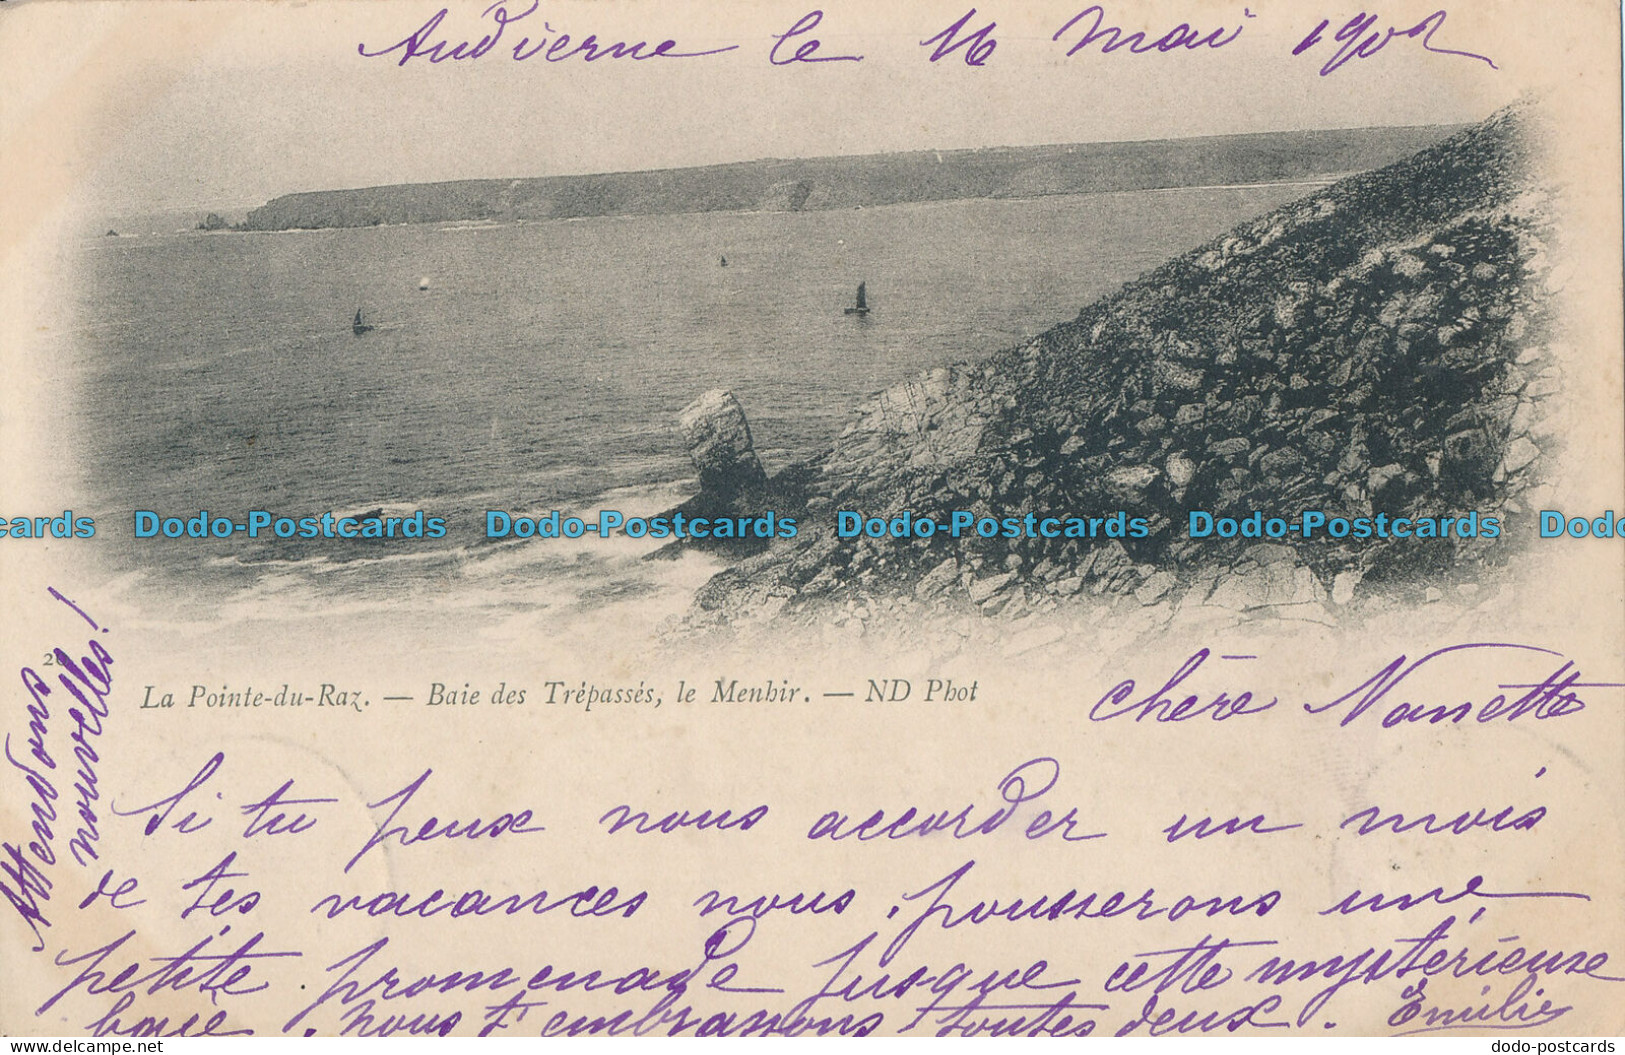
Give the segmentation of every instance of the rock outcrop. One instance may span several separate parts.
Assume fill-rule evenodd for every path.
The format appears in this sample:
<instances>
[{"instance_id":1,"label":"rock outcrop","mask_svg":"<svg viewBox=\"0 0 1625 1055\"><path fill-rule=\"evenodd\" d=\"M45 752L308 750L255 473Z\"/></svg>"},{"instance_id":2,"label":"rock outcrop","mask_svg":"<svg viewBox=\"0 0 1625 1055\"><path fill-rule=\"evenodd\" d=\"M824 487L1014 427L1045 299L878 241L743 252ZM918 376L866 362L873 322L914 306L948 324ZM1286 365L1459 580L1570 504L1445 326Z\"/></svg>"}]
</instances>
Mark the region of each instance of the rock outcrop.
<instances>
[{"instance_id":1,"label":"rock outcrop","mask_svg":"<svg viewBox=\"0 0 1625 1055\"><path fill-rule=\"evenodd\" d=\"M730 391L716 388L703 394L679 413L677 423L698 477L699 489L694 496L662 515L669 518L680 512L685 518L753 520L752 533L677 540L650 555L657 560L672 557L687 547L738 557L759 553L769 547L776 528L767 524L758 531L754 522L770 513L804 507L806 467L798 463L769 479L755 452L748 421L740 403Z\"/></svg>"},{"instance_id":2,"label":"rock outcrop","mask_svg":"<svg viewBox=\"0 0 1625 1055\"><path fill-rule=\"evenodd\" d=\"M1234 229L1085 308L1076 319L974 365L943 367L878 395L806 470L803 531L717 577L696 599L696 622L753 619L759 611L812 613L833 602L851 611L881 597L889 605L955 605L1005 617L1055 607L1077 597L1131 598L1140 605L1209 605L1234 611L1295 608L1311 617L1386 581L1405 581L1493 562L1505 546L1488 538L1190 539L1185 528L1191 509L1234 518L1321 510L1331 517L1504 515L1545 470L1552 440L1542 432L1543 404L1561 387L1547 296L1551 207L1545 189L1530 173L1528 114L1513 108L1400 162L1353 177ZM984 516L1101 516L1121 510L1148 523L1146 537L837 539L833 513L843 509L889 518L905 510L944 521L956 509Z\"/></svg>"},{"instance_id":3,"label":"rock outcrop","mask_svg":"<svg viewBox=\"0 0 1625 1055\"><path fill-rule=\"evenodd\" d=\"M728 390L716 389L706 393L679 412L678 425L688 447L688 452L697 472L701 490L724 500L732 500L742 493L762 486L766 481L766 475L755 452L747 418L737 398Z\"/></svg>"}]
</instances>

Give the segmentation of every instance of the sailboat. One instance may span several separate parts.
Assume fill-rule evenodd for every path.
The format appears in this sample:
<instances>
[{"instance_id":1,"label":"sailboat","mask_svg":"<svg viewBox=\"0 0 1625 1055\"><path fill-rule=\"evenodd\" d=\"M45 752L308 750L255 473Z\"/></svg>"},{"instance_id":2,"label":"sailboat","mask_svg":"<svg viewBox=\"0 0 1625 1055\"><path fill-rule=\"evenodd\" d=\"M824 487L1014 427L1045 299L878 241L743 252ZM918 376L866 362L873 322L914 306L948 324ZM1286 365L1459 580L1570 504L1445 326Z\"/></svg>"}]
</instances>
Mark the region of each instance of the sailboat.
<instances>
[{"instance_id":1,"label":"sailboat","mask_svg":"<svg viewBox=\"0 0 1625 1055\"><path fill-rule=\"evenodd\" d=\"M866 301L866 286L865 282L860 282L857 289L855 306L846 308L843 314L850 315L866 316L870 310Z\"/></svg>"},{"instance_id":2,"label":"sailboat","mask_svg":"<svg viewBox=\"0 0 1625 1055\"><path fill-rule=\"evenodd\" d=\"M362 311L358 308L355 314L352 326L354 336L359 337L371 331L374 327L364 322Z\"/></svg>"}]
</instances>

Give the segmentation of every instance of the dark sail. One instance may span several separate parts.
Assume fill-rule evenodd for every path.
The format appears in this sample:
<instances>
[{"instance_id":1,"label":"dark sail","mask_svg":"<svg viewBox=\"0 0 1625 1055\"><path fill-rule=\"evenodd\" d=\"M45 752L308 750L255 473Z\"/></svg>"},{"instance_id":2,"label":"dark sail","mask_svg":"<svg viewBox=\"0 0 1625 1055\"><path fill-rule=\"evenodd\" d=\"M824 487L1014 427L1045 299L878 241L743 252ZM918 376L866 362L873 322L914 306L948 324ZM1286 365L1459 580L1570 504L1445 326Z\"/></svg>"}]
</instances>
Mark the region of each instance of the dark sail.
<instances>
[{"instance_id":1,"label":"dark sail","mask_svg":"<svg viewBox=\"0 0 1625 1055\"><path fill-rule=\"evenodd\" d=\"M866 295L866 283L860 282L858 286L855 305L845 309L844 314L852 316L866 317L870 310L867 304Z\"/></svg>"}]
</instances>

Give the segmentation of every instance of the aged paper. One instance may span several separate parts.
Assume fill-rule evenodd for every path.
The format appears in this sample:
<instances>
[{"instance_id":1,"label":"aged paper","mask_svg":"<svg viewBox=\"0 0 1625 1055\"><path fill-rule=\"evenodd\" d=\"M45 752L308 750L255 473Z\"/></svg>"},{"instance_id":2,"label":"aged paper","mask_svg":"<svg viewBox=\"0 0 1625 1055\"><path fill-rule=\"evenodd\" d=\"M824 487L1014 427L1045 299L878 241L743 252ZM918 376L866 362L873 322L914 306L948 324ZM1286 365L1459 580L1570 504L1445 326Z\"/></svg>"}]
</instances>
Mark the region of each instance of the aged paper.
<instances>
[{"instance_id":1,"label":"aged paper","mask_svg":"<svg viewBox=\"0 0 1625 1055\"><path fill-rule=\"evenodd\" d=\"M1215 1035L1595 1037L1625 1030L1625 600L1618 7L1607 3L1392 4L1376 13L1309 3L850 3L3 3L0 7L0 411L5 760L0 779L0 1030L9 1035Z\"/></svg>"}]
</instances>

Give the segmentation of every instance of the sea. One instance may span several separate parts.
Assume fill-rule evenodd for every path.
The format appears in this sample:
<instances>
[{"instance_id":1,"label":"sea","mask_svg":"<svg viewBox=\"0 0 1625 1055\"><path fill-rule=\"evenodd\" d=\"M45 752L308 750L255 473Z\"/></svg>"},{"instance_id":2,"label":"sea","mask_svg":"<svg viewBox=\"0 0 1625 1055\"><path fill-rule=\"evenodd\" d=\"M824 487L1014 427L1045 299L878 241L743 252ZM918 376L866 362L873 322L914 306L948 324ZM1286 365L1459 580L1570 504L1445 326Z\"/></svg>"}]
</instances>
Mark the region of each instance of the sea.
<instances>
[{"instance_id":1,"label":"sea","mask_svg":"<svg viewBox=\"0 0 1625 1055\"><path fill-rule=\"evenodd\" d=\"M746 408L758 452L770 472L824 449L868 396L937 364L975 360L1043 331L1157 264L1320 185L1293 183L1000 200L972 200L808 213L715 213L500 223L446 223L280 232L99 230L79 244L72 341L82 375L79 456L98 527L97 547L121 593L165 598L165 619L215 623L261 618L272 609L285 619L454 612L459 626L556 620L560 613L615 610L626 620L669 618L719 566L711 557L644 561L657 542L484 538L485 513L618 508L632 515L658 513L693 493L694 472L674 423L679 410L709 388L729 388ZM133 513L144 509L162 517L353 514L444 517L444 538L388 541L134 538ZM863 281L871 313L846 315ZM351 332L357 310L371 331Z\"/></svg>"}]
</instances>

